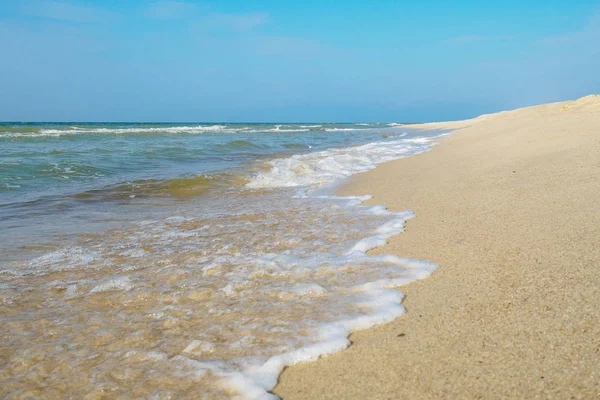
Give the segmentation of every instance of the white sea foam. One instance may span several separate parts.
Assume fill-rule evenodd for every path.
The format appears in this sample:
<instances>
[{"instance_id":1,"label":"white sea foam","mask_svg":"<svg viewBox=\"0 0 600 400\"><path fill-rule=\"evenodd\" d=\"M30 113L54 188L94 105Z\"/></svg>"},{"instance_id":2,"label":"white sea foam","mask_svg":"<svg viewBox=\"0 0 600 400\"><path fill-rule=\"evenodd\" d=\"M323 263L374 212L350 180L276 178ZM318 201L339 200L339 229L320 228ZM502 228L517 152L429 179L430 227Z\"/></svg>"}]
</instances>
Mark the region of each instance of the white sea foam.
<instances>
[{"instance_id":1,"label":"white sea foam","mask_svg":"<svg viewBox=\"0 0 600 400\"><path fill-rule=\"evenodd\" d=\"M239 130L225 125L210 125L206 126L202 125L197 126L184 126L162 127L142 127L144 126L128 128L87 128L83 129L74 127L67 129L42 129L36 134L41 136L46 135L79 134L95 134L99 133L112 134L123 134L146 133L158 132L177 133L190 133L213 132L226 131L224 130L234 131Z\"/></svg>"},{"instance_id":2,"label":"white sea foam","mask_svg":"<svg viewBox=\"0 0 600 400\"><path fill-rule=\"evenodd\" d=\"M361 128L325 128L324 130L327 132L335 132L352 131L361 130Z\"/></svg>"},{"instance_id":3,"label":"white sea foam","mask_svg":"<svg viewBox=\"0 0 600 400\"><path fill-rule=\"evenodd\" d=\"M266 172L260 172L246 186L253 188L286 187L306 186L331 182L362 172L373 169L377 164L427 151L435 138L420 137L416 138L402 139L390 141L375 142L360 146L332 149L277 159L270 161L271 169Z\"/></svg>"},{"instance_id":4,"label":"white sea foam","mask_svg":"<svg viewBox=\"0 0 600 400\"><path fill-rule=\"evenodd\" d=\"M108 280L98 285L91 289L90 293L96 293L112 291L127 290L132 289L133 285L128 277L116 277Z\"/></svg>"},{"instance_id":5,"label":"white sea foam","mask_svg":"<svg viewBox=\"0 0 600 400\"><path fill-rule=\"evenodd\" d=\"M63 128L48 128L37 131L25 132L4 132L0 133L0 137L53 137L70 136L86 134L106 134L119 135L132 134L155 133L165 133L182 134L186 133L193 134L208 132L218 132L227 133L242 132L249 127L241 127L222 125L198 125L196 126L176 126L154 127L148 127L140 126L127 128L113 127L100 127L96 128L90 127L85 128L74 126Z\"/></svg>"},{"instance_id":6,"label":"white sea foam","mask_svg":"<svg viewBox=\"0 0 600 400\"><path fill-rule=\"evenodd\" d=\"M99 263L99 254L95 251L80 247L69 247L47 253L30 261L27 273L42 274L46 274L57 271L65 271L74 268L79 268L83 267L91 268Z\"/></svg>"},{"instance_id":7,"label":"white sea foam","mask_svg":"<svg viewBox=\"0 0 600 400\"><path fill-rule=\"evenodd\" d=\"M283 128L282 130L282 125L276 125L275 128L265 129L254 130L254 131L259 132L307 132L311 130L306 128L308 128L309 127L291 128Z\"/></svg>"}]
</instances>

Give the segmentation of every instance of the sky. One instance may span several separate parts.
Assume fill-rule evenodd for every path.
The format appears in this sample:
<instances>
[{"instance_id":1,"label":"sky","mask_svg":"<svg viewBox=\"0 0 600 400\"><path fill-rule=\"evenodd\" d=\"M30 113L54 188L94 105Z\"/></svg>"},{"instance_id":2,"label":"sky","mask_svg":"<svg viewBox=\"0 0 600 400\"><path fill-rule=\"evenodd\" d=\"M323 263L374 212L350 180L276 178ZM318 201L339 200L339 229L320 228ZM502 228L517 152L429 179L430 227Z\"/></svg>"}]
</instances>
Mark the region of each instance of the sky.
<instances>
[{"instance_id":1,"label":"sky","mask_svg":"<svg viewBox=\"0 0 600 400\"><path fill-rule=\"evenodd\" d=\"M455 1L351 0L159 1L107 0L0 0L0 121L295 122L413 122L460 119L522 106L577 98L600 90L600 0Z\"/></svg>"}]
</instances>

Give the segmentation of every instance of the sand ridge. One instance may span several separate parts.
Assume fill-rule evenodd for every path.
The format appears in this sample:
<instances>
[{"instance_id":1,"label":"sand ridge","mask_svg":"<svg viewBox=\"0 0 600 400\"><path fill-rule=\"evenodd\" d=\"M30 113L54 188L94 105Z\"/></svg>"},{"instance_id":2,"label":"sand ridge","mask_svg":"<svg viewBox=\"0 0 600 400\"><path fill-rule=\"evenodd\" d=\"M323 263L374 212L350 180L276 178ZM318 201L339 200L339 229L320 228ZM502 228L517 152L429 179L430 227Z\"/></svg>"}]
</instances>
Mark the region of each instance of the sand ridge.
<instances>
[{"instance_id":1,"label":"sand ridge","mask_svg":"<svg viewBox=\"0 0 600 400\"><path fill-rule=\"evenodd\" d=\"M357 176L340 189L340 194L373 194L372 203L382 203L392 210L413 209L418 217L408 222L406 232L391 238L389 244L375 251L436 262L441 266L430 278L402 287L408 314L391 323L353 334L351 348L312 363L300 364L284 371L274 392L285 399L335 399L358 398L381 399L462 398L600 398L600 169L600 95L590 95L574 101L554 103L491 114L465 121L410 126L425 129L452 129L457 131L427 153L387 163Z\"/></svg>"}]
</instances>

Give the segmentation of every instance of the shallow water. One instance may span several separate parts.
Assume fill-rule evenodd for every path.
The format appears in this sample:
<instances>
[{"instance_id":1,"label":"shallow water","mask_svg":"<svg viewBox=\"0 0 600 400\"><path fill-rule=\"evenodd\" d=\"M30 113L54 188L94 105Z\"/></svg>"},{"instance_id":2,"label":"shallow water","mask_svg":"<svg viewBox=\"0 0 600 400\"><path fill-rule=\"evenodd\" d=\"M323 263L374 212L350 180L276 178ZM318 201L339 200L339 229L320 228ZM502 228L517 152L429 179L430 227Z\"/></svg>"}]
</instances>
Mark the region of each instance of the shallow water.
<instances>
[{"instance_id":1,"label":"shallow water","mask_svg":"<svg viewBox=\"0 0 600 400\"><path fill-rule=\"evenodd\" d=\"M36 170L28 155L14 156L24 139L28 153L48 153L50 148L69 148L71 160L108 171L98 181L95 172L64 182L55 176L31 174L30 184L15 188L5 197L0 228L11 235L2 236L0 272L0 297L3 339L0 348L0 396L8 398L235 398L265 398L283 367L346 348L348 332L392 320L403 312L400 293L389 288L428 276L436 265L392 256L370 256L365 252L401 231L405 220L413 216L411 212L391 213L381 206L361 207L362 198L338 198L319 188L388 160L427 151L433 138L385 126L304 124L278 127L271 125L214 128L149 126L28 127L4 136L18 145L3 147L3 163L21 158L10 171L2 170L5 181L15 182L15 171ZM71 154L83 148L112 148L116 165L105 166L93 156ZM173 140L196 141L209 150L198 150L189 143L183 146L183 155L168 154ZM216 168L213 157L220 145L226 147ZM81 141L77 146L51 142L74 138ZM149 146L163 147L155 153L161 161L147 154ZM123 135L133 142L120 146ZM270 149L257 155L255 146ZM318 141L317 136L338 135ZM187 173L197 166L197 176Z\"/></svg>"}]
</instances>

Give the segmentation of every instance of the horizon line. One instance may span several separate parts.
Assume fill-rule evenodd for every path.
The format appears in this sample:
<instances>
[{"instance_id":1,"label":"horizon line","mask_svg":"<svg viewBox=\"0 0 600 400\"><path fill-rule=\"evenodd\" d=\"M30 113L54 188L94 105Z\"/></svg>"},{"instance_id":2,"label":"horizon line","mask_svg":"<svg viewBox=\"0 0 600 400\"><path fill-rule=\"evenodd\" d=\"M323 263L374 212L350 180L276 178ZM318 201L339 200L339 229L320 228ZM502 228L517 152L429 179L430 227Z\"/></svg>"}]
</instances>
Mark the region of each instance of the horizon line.
<instances>
[{"instance_id":1,"label":"horizon line","mask_svg":"<svg viewBox=\"0 0 600 400\"><path fill-rule=\"evenodd\" d=\"M189 122L179 121L172 122L158 121L0 121L0 124L69 124L73 123L84 124L172 124L200 124L198 125L216 124L290 124L294 125L299 124L357 124L361 123L378 124L389 124L391 123L407 125L412 124L421 124L427 122L408 122L386 121L338 121L334 122L320 121L302 121L286 122L282 121L256 122L249 122L245 121L239 122L209 121L200 122L196 121Z\"/></svg>"}]
</instances>

